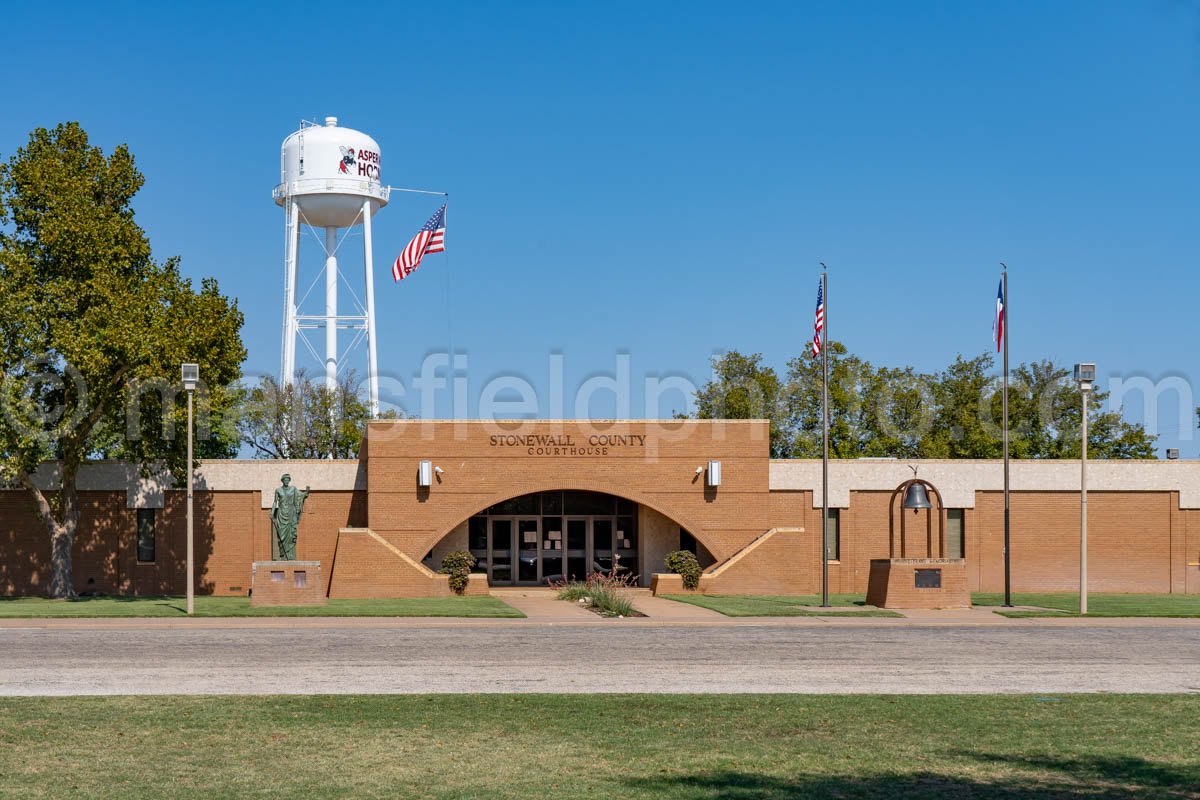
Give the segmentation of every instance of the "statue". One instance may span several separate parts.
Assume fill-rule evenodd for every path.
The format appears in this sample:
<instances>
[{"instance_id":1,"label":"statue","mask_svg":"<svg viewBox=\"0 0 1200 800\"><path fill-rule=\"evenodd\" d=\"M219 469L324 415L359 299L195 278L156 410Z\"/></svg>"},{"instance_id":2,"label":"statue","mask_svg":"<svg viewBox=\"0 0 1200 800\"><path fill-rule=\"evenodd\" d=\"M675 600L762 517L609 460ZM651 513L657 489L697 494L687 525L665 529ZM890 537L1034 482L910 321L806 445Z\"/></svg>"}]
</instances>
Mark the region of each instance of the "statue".
<instances>
[{"instance_id":1,"label":"statue","mask_svg":"<svg viewBox=\"0 0 1200 800\"><path fill-rule=\"evenodd\" d=\"M310 487L306 486L304 491L290 485L291 476L285 473L281 477L282 487L276 488L271 513L272 527L278 547L278 561L296 561L297 528L302 514L305 501L310 492Z\"/></svg>"}]
</instances>

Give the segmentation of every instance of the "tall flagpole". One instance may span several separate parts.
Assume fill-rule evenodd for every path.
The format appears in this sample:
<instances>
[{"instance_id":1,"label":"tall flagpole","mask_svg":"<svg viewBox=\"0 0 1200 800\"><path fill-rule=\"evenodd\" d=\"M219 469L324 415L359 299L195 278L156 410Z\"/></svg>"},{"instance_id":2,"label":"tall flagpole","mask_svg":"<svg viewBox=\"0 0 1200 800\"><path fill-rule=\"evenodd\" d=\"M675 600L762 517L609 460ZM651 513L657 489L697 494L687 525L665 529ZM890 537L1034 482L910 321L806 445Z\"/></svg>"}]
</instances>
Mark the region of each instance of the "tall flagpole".
<instances>
[{"instance_id":1,"label":"tall flagpole","mask_svg":"<svg viewBox=\"0 0 1200 800\"><path fill-rule=\"evenodd\" d=\"M829 473L829 442L828 438L829 422L828 366L829 335L828 320L829 299L826 267L822 273L822 295L824 306L822 340L821 346L823 375L822 408L823 425L822 434L822 526L820 542L822 557L822 600L821 607L829 607L828 566L828 549L829 495L828 491Z\"/></svg>"},{"instance_id":2,"label":"tall flagpole","mask_svg":"<svg viewBox=\"0 0 1200 800\"><path fill-rule=\"evenodd\" d=\"M1011 586L1010 504L1009 419L1008 405L1009 385L1009 300L1007 286L1007 267L1002 263L1005 268L1002 273L1003 315L1002 337L1003 341L1003 394L1002 401L1003 431L1003 455L1004 465L1003 469L1004 515L1004 582L1005 588L1004 607L1012 607Z\"/></svg>"}]
</instances>

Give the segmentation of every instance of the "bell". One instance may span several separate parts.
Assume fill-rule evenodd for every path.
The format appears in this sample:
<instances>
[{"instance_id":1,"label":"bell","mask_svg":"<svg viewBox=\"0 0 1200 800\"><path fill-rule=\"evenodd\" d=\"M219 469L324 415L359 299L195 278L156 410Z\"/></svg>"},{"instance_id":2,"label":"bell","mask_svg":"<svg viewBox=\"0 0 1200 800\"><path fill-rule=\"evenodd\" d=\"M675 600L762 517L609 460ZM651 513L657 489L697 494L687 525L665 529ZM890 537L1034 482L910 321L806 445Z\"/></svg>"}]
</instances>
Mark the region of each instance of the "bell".
<instances>
[{"instance_id":1,"label":"bell","mask_svg":"<svg viewBox=\"0 0 1200 800\"><path fill-rule=\"evenodd\" d=\"M922 483L916 482L912 482L906 490L902 505L904 509L911 509L915 511L922 509L929 509L932 507L925 487Z\"/></svg>"}]
</instances>

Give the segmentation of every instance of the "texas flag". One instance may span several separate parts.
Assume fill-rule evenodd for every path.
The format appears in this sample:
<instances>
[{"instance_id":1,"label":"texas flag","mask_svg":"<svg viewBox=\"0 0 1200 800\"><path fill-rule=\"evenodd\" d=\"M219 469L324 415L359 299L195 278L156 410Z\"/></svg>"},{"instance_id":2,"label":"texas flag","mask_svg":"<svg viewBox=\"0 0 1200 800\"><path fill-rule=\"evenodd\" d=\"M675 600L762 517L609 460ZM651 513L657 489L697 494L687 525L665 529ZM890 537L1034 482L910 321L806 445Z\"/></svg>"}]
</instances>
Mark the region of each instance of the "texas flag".
<instances>
[{"instance_id":1,"label":"texas flag","mask_svg":"<svg viewBox=\"0 0 1200 800\"><path fill-rule=\"evenodd\" d=\"M993 338L997 347L997 353L1001 348L1004 335L1005 313L1005 301L1003 280L1001 280L998 290L996 301L995 314L993 322Z\"/></svg>"}]
</instances>

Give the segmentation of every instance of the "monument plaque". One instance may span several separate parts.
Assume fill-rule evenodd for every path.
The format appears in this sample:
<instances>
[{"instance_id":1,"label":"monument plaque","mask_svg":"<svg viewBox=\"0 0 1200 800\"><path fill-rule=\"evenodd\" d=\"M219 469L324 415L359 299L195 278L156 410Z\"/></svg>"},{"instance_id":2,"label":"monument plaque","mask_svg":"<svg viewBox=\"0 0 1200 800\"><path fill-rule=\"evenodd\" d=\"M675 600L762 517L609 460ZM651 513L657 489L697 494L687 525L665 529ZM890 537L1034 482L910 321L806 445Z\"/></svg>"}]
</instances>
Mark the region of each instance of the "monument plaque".
<instances>
[{"instance_id":1,"label":"monument plaque","mask_svg":"<svg viewBox=\"0 0 1200 800\"><path fill-rule=\"evenodd\" d=\"M942 573L941 569L916 568L914 571L915 577L915 588L922 588L937 589L942 587Z\"/></svg>"}]
</instances>

